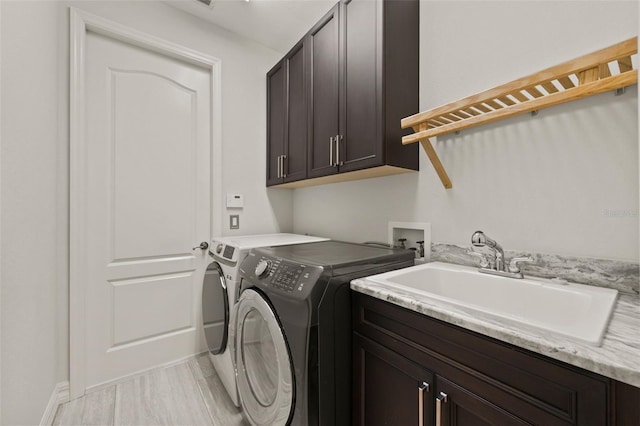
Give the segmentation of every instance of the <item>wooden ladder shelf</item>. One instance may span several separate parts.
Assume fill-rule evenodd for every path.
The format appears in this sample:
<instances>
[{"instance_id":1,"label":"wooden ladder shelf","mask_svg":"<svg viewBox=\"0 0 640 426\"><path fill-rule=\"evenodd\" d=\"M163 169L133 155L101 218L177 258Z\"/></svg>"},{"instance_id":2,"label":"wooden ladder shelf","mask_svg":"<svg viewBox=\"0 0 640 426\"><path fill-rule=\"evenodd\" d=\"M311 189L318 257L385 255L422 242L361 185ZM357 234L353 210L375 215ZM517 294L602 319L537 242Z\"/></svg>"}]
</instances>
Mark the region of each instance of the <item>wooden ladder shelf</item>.
<instances>
[{"instance_id":1,"label":"wooden ladder shelf","mask_svg":"<svg viewBox=\"0 0 640 426\"><path fill-rule=\"evenodd\" d=\"M637 36L623 42L488 90L445 105L401 119L401 128L413 128L414 133L403 137L402 144L420 142L433 165L445 188L451 188L452 184L429 138L449 133L571 101L637 84L638 72L632 61L632 56L637 54Z\"/></svg>"}]
</instances>

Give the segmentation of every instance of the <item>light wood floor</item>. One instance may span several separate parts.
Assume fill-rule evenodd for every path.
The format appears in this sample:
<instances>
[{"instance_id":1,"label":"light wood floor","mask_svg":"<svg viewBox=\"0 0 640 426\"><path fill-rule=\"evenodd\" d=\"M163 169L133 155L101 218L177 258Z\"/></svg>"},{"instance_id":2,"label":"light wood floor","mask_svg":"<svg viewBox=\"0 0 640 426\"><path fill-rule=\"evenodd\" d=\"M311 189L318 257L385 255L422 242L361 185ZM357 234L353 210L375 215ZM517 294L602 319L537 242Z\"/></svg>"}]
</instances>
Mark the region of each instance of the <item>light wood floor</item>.
<instances>
[{"instance_id":1,"label":"light wood floor","mask_svg":"<svg viewBox=\"0 0 640 426\"><path fill-rule=\"evenodd\" d=\"M104 389L90 393L80 398L59 406L53 425L194 425L207 425L236 426L245 425L240 410L233 405L213 367L206 354L171 367L161 368Z\"/></svg>"}]
</instances>

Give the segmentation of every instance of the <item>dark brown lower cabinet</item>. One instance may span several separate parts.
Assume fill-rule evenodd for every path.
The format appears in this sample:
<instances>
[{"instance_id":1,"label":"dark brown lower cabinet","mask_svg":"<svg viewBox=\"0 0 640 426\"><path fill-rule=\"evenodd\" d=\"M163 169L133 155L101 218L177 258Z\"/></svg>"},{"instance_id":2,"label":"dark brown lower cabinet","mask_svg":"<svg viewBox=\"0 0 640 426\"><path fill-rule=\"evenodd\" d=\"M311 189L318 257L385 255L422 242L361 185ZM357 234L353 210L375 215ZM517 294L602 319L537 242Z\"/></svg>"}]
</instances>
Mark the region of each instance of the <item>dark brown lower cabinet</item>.
<instances>
[{"instance_id":1,"label":"dark brown lower cabinet","mask_svg":"<svg viewBox=\"0 0 640 426\"><path fill-rule=\"evenodd\" d=\"M473 426L498 425L511 426L528 425L529 423L520 419L484 398L471 392L467 389L441 376L437 376L436 399L436 422L439 416L440 418L439 424L444 425Z\"/></svg>"},{"instance_id":2,"label":"dark brown lower cabinet","mask_svg":"<svg viewBox=\"0 0 640 426\"><path fill-rule=\"evenodd\" d=\"M640 426L640 389L534 353L359 293L352 294L353 349L353 425L434 425L438 426L527 425L553 426L557 425Z\"/></svg>"},{"instance_id":3,"label":"dark brown lower cabinet","mask_svg":"<svg viewBox=\"0 0 640 426\"><path fill-rule=\"evenodd\" d=\"M361 373L358 376L359 382L356 387L362 391L354 399L363 403L357 405L360 410L354 410L355 424L372 426L395 425L433 425L433 420L430 415L434 409L433 387L434 389L433 373L390 350L363 337L356 335L354 339L354 358L355 370Z\"/></svg>"}]
</instances>

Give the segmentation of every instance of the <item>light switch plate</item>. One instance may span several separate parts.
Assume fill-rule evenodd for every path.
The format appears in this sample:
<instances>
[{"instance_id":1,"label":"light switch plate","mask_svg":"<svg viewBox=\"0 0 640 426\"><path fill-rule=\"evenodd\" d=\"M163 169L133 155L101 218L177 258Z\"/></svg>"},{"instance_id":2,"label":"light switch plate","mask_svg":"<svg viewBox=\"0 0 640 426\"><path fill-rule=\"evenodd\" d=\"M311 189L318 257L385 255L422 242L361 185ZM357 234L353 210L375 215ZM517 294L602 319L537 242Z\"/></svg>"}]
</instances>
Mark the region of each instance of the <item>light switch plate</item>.
<instances>
[{"instance_id":1,"label":"light switch plate","mask_svg":"<svg viewBox=\"0 0 640 426\"><path fill-rule=\"evenodd\" d=\"M239 229L239 215L230 215L229 217L230 221L229 223L230 229Z\"/></svg>"},{"instance_id":2,"label":"light switch plate","mask_svg":"<svg viewBox=\"0 0 640 426\"><path fill-rule=\"evenodd\" d=\"M228 193L226 196L226 207L229 208L243 208L244 206L244 197L242 194L234 193Z\"/></svg>"}]
</instances>

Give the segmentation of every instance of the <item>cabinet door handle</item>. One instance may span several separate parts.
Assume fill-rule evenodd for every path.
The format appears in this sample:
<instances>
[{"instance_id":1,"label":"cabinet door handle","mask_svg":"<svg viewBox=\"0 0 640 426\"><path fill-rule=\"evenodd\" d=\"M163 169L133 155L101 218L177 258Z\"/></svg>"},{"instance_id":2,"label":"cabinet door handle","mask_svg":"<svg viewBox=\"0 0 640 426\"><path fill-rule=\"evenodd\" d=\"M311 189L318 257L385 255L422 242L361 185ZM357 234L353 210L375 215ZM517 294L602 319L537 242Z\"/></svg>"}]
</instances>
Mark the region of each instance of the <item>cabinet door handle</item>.
<instances>
[{"instance_id":1,"label":"cabinet door handle","mask_svg":"<svg viewBox=\"0 0 640 426\"><path fill-rule=\"evenodd\" d=\"M342 139L343 138L342 135L336 135L335 139L336 145L336 166L340 166L344 164L340 161L340 142Z\"/></svg>"},{"instance_id":2,"label":"cabinet door handle","mask_svg":"<svg viewBox=\"0 0 640 426\"><path fill-rule=\"evenodd\" d=\"M281 156L278 156L277 159L277 178L281 178Z\"/></svg>"},{"instance_id":3,"label":"cabinet door handle","mask_svg":"<svg viewBox=\"0 0 640 426\"><path fill-rule=\"evenodd\" d=\"M282 155L282 162L281 160L282 168L282 178L286 178L287 176L287 174L285 170L285 161L287 158L287 156L286 155ZM288 163L287 161L287 165L288 167Z\"/></svg>"},{"instance_id":4,"label":"cabinet door handle","mask_svg":"<svg viewBox=\"0 0 640 426\"><path fill-rule=\"evenodd\" d=\"M330 158L329 165L331 166L335 166L333 153L334 143L334 138L332 137L330 137Z\"/></svg>"},{"instance_id":5,"label":"cabinet door handle","mask_svg":"<svg viewBox=\"0 0 640 426\"><path fill-rule=\"evenodd\" d=\"M428 392L429 390L429 384L425 382L422 382L418 387L419 409L419 426L424 426L424 391Z\"/></svg>"},{"instance_id":6,"label":"cabinet door handle","mask_svg":"<svg viewBox=\"0 0 640 426\"><path fill-rule=\"evenodd\" d=\"M442 403L447 403L448 401L448 396L445 392L440 392L438 396L437 398L436 396L436 426L442 426Z\"/></svg>"}]
</instances>

